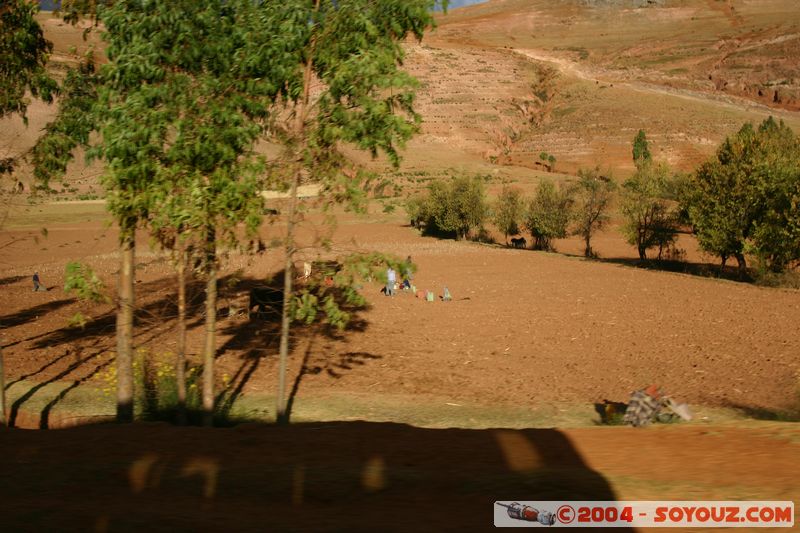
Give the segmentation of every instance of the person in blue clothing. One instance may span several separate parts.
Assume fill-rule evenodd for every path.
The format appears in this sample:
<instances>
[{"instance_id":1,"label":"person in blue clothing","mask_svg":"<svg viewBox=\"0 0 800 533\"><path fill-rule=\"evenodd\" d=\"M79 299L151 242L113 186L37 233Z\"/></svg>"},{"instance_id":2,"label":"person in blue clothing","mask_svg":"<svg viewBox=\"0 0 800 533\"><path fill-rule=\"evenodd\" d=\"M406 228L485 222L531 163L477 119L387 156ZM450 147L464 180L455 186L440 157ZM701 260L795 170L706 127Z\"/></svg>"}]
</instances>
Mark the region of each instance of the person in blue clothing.
<instances>
[{"instance_id":1,"label":"person in blue clothing","mask_svg":"<svg viewBox=\"0 0 800 533\"><path fill-rule=\"evenodd\" d=\"M33 291L35 292L42 291L46 291L46 289L41 283L41 281L39 277L38 272L35 272L32 279L33 283Z\"/></svg>"}]
</instances>

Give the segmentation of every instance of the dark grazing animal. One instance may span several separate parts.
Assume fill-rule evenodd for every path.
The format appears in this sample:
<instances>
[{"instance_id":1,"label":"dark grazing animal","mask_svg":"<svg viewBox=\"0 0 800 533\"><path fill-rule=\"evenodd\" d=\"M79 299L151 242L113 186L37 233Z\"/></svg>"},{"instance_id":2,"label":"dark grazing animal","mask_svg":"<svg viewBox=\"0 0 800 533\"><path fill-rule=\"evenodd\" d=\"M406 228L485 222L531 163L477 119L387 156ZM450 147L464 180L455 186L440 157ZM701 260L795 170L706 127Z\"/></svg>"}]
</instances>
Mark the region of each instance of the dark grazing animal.
<instances>
[{"instance_id":1,"label":"dark grazing animal","mask_svg":"<svg viewBox=\"0 0 800 533\"><path fill-rule=\"evenodd\" d=\"M527 246L527 242L525 238L524 237L521 237L517 238L512 238L511 241L513 247L516 248L526 248Z\"/></svg>"}]
</instances>

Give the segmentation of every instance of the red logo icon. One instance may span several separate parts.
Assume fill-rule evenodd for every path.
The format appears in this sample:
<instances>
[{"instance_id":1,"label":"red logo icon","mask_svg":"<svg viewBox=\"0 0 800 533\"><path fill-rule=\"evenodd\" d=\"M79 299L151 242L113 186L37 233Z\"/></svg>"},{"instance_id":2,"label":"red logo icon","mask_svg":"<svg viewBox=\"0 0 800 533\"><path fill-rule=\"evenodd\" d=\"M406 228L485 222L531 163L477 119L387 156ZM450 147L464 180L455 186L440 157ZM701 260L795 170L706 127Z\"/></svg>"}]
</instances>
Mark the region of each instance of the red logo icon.
<instances>
[{"instance_id":1,"label":"red logo icon","mask_svg":"<svg viewBox=\"0 0 800 533\"><path fill-rule=\"evenodd\" d=\"M568 524L574 521L575 517L575 512L574 508L568 505L563 505L557 509L556 515L559 521L564 524Z\"/></svg>"}]
</instances>

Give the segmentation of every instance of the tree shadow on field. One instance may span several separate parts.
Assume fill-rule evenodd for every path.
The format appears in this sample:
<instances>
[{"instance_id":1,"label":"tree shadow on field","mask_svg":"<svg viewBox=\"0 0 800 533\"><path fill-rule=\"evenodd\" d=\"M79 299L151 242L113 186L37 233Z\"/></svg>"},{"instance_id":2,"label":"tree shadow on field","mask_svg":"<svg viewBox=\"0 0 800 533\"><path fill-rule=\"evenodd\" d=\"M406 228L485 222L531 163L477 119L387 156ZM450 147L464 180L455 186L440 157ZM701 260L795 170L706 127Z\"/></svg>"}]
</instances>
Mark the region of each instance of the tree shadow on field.
<instances>
[{"instance_id":1,"label":"tree shadow on field","mask_svg":"<svg viewBox=\"0 0 800 533\"><path fill-rule=\"evenodd\" d=\"M222 335L228 337L216 351L217 358L231 351L238 353L241 362L228 383L218 391L215 418L221 425L229 425L232 408L264 360L278 354L283 291L283 273L279 273L267 280L249 278L239 279L235 274L219 278L218 289L217 326ZM25 340L34 341L31 348L51 350L61 348L64 352L11 382L7 388L28 379L46 375L48 379L41 379L12 403L10 422L15 425L26 402L50 384L77 374L79 378L50 401L39 416L39 427L49 427L51 410L72 391L107 367L109 361L99 356L113 349L113 337L116 326L116 308L107 305L107 310L92 320L83 328L66 326ZM134 342L136 346L145 346L157 339L163 339L173 334L177 316L177 304L173 277L167 277L137 285L137 292L142 302L135 310ZM346 330L340 331L317 321L311 324L293 324L290 342L290 353L298 347L299 342L309 339L310 346L317 337L342 341L349 333L366 330L367 321L360 315L368 306L347 305L343 293L335 287L326 289L344 310L352 315ZM205 282L199 278L187 282L187 330L201 327L205 319L204 304ZM350 354L325 363L319 369L303 367L292 390L296 395L304 373L317 373L325 369L334 378L370 359ZM270 291L278 305L250 319L244 319L240 310L248 308L251 293L254 289ZM175 420L175 408L162 409L157 405L150 405L146 416L156 420ZM46 306L38 306L5 318L16 325L44 311ZM47 304L54 308L64 306L76 301L72 299ZM34 418L34 414L25 412L26 420ZM304 364L308 362L309 353L305 354Z\"/></svg>"},{"instance_id":2,"label":"tree shadow on field","mask_svg":"<svg viewBox=\"0 0 800 533\"><path fill-rule=\"evenodd\" d=\"M591 469L566 434L554 429L428 429L393 423L335 422L281 426L248 424L226 429L181 428L164 425L95 425L48 432L6 431L0 441L0 453L5 458L0 497L4 503L4 526L10 529L47 530L55 524L66 530L117 529L159 531L218 529L293 531L485 531L497 525L522 525L496 503L535 501L615 501L617 495L602 474ZM539 509L556 513L558 503Z\"/></svg>"},{"instance_id":3,"label":"tree shadow on field","mask_svg":"<svg viewBox=\"0 0 800 533\"><path fill-rule=\"evenodd\" d=\"M233 293L226 296L229 301L233 301L236 309L246 309L247 321L235 321L227 323L221 330L223 334L232 336L217 350L217 358L229 351L239 351L242 362L227 387L217 395L218 415L220 421L225 424L236 401L242 394L246 385L266 357L277 357L280 341L285 271L281 270L266 280L248 279L238 280ZM363 357L354 353L344 355L312 364L313 349L318 339L344 340L348 334L365 331L369 324L361 314L369 309L368 305L357 305L347 304L343 292L336 287L326 287L326 294L331 294L341 310L350 313L350 320L342 331L320 321L321 317L309 324L295 322L292 326L292 334L289 340L289 354L295 352L301 340L307 343L300 369L293 383L287 402L287 412L283 422L288 423L294 401L298 393L301 381L306 374L317 374L325 370L331 377L339 379L346 371L380 356ZM321 287L309 286L311 293L318 294ZM302 289L304 284L298 280L295 288Z\"/></svg>"},{"instance_id":4,"label":"tree shadow on field","mask_svg":"<svg viewBox=\"0 0 800 533\"><path fill-rule=\"evenodd\" d=\"M97 362L97 366L79 380L74 381L72 385L66 388L45 406L40 415L38 425L40 429L48 429L50 413L54 406L68 394L82 383L94 376L111 363L111 361L101 362L97 359L104 351L101 349L84 356L81 349L74 354L74 360L67 367L51 378L35 384L24 393L15 399L11 405L8 421L9 427L15 427L20 416L22 406L36 394L47 386L60 380L79 369L85 365ZM8 384L6 389L36 373L35 371ZM58 358L60 360L69 355L69 350L65 355ZM49 362L45 367L51 366Z\"/></svg>"},{"instance_id":5,"label":"tree shadow on field","mask_svg":"<svg viewBox=\"0 0 800 533\"><path fill-rule=\"evenodd\" d=\"M217 351L218 358L229 351L240 351L243 359L259 358L276 351L279 338L283 304L283 275L281 271L265 280L250 278L238 280L234 285L220 290L221 300L228 302L230 311L231 307L243 312L242 316L228 316L229 320L223 321L221 325L222 334L231 336ZM253 297L257 297L257 302L252 301Z\"/></svg>"},{"instance_id":6,"label":"tree shadow on field","mask_svg":"<svg viewBox=\"0 0 800 533\"><path fill-rule=\"evenodd\" d=\"M73 298L69 298L45 303L14 313L0 317L0 326L6 328L15 327L28 322L48 313L69 305L77 301Z\"/></svg>"},{"instance_id":7,"label":"tree shadow on field","mask_svg":"<svg viewBox=\"0 0 800 533\"><path fill-rule=\"evenodd\" d=\"M4 278L0 278L0 286L10 285L22 280L25 279L29 278L29 276L25 276L17 275L15 276L11 276Z\"/></svg>"},{"instance_id":8,"label":"tree shadow on field","mask_svg":"<svg viewBox=\"0 0 800 533\"><path fill-rule=\"evenodd\" d=\"M678 273L699 277L721 279L739 282L752 282L753 278L749 272L743 277L736 267L727 266L724 270L717 264L664 259L648 259L644 260L631 258L611 257L604 257L586 258L582 255L572 254L563 254L570 256L603 263L615 264L639 269Z\"/></svg>"},{"instance_id":9,"label":"tree shadow on field","mask_svg":"<svg viewBox=\"0 0 800 533\"><path fill-rule=\"evenodd\" d=\"M50 427L52 410L73 391L111 365L113 360L100 357L113 349L114 334L116 327L116 308L105 304L105 311L88 322L83 328L66 326L13 343L33 341L31 348L52 351L61 348L64 352L45 363L37 369L24 374L7 384L6 389L31 378L38 380L11 403L9 425L13 427L19 423L20 418L43 429ZM145 345L169 331L177 315L177 299L174 295L174 280L170 277L136 285L138 295L152 296L135 309L134 343L139 346ZM195 318L187 324L187 328L195 327L202 322L202 317L197 316L203 307L202 299L204 284L201 280L193 280L187 284L187 316ZM53 398L36 414L25 409L25 405L34 395L41 394L48 386L76 374L80 376ZM77 302L74 298L32 308L2 319L18 326L45 311L50 311Z\"/></svg>"},{"instance_id":10,"label":"tree shadow on field","mask_svg":"<svg viewBox=\"0 0 800 533\"><path fill-rule=\"evenodd\" d=\"M764 407L750 406L734 402L726 402L722 405L727 408L732 409L749 418L757 420L787 422L800 422L800 399L794 408L784 410L763 408Z\"/></svg>"},{"instance_id":11,"label":"tree shadow on field","mask_svg":"<svg viewBox=\"0 0 800 533\"><path fill-rule=\"evenodd\" d=\"M317 375L323 373L334 379L341 379L346 372L358 366L363 366L371 361L380 360L383 356L365 352L348 352L333 358L326 358L322 361L318 360L312 361L312 350L317 337L316 331L310 338L304 354L300 370L297 374L291 388L286 406L286 412L278 422L282 424L290 424L294 404L299 392L302 379L307 375Z\"/></svg>"},{"instance_id":12,"label":"tree shadow on field","mask_svg":"<svg viewBox=\"0 0 800 533\"><path fill-rule=\"evenodd\" d=\"M147 304L137 304L134 313L134 334L136 338L162 327L168 322L177 318L177 299L175 295L174 279L170 276L149 282L136 285L137 298L147 299ZM37 349L57 347L64 344L69 344L113 336L116 329L116 308L110 305L106 311L94 317L83 327L65 326L38 336L33 348ZM193 279L187 283L187 318L195 318L187 324L187 330L197 326L202 319L198 318L203 307L204 281L197 279ZM147 298L154 294L159 296ZM74 303L74 299L66 303Z\"/></svg>"}]
</instances>

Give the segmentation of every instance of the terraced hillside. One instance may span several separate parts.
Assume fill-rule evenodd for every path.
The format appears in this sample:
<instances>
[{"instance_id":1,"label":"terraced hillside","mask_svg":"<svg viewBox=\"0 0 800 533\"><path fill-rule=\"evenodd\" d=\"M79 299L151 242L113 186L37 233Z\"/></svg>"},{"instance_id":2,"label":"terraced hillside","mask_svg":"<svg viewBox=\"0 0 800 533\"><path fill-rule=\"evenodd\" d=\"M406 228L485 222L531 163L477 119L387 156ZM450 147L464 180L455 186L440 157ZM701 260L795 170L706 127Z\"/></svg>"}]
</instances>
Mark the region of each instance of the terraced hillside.
<instances>
[{"instance_id":1,"label":"terraced hillside","mask_svg":"<svg viewBox=\"0 0 800 533\"><path fill-rule=\"evenodd\" d=\"M405 155L405 169L434 173L451 167L485 171L524 183L536 180L540 152L551 154L557 159L555 172L573 173L578 167L599 165L623 175L631 171L630 144L635 132L644 127L657 157L687 171L711 154L722 139L748 121L760 121L771 113L787 121L793 128L800 129L799 93L800 79L796 58L800 56L800 17L795 0L667 0L638 8L639 2L567 0L494 0L453 10L439 16L439 27L420 43L409 42L406 66L421 82L417 106L425 121L421 134L410 143ZM92 44L100 46L96 33L84 42L81 28L74 28L44 12L40 16L48 38L54 41L53 69L61 71ZM0 156L25 153L53 114L54 108L34 103L28 129L16 118L0 122ZM71 172L80 193L92 190L97 172L77 163ZM543 112L535 94L542 91L543 78L550 97ZM21 180L27 181L31 170L23 169ZM538 119L531 126L531 109Z\"/></svg>"},{"instance_id":2,"label":"terraced hillside","mask_svg":"<svg viewBox=\"0 0 800 533\"><path fill-rule=\"evenodd\" d=\"M800 124L797 99L799 81L795 59L800 48L800 17L793 2L775 0L764 2L677 1L639 8L605 2L495 0L454 11L440 17L440 27L419 47L410 48L409 69L426 82L419 106L426 119L425 135L418 141L434 153L466 150L486 160L497 151L498 129L518 134L505 162L533 168L541 150L557 156L559 170L571 172L579 166L595 164L630 171L630 139L642 127L655 144L657 157L687 171L714 151L716 144L746 121L758 121L772 113L796 127ZM553 97L546 123L530 128L514 104L532 100L531 85L544 67L556 70ZM438 142L447 147L430 147Z\"/></svg>"}]
</instances>

